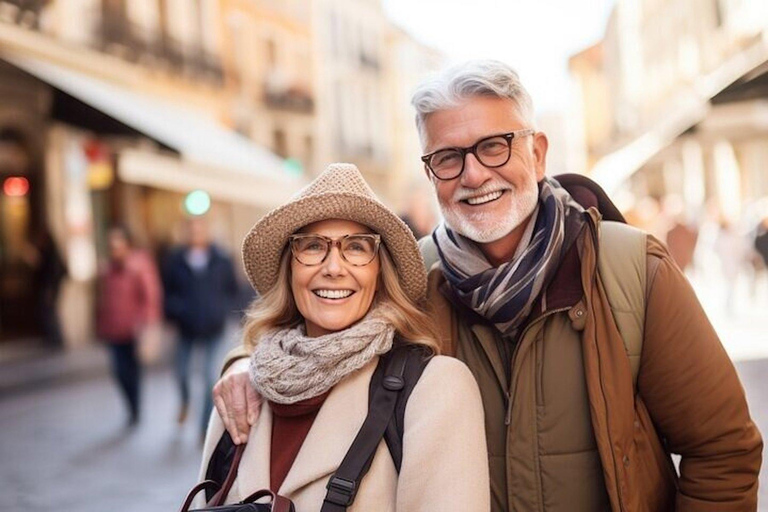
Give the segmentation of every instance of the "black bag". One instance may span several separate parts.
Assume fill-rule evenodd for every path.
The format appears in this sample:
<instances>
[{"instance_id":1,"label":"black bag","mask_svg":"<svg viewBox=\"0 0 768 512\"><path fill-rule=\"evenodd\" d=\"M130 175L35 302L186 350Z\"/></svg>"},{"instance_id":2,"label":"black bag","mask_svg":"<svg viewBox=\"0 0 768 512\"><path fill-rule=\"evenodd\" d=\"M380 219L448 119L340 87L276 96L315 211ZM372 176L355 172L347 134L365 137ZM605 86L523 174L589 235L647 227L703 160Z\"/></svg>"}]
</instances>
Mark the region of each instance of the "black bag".
<instances>
[{"instance_id":1,"label":"black bag","mask_svg":"<svg viewBox=\"0 0 768 512\"><path fill-rule=\"evenodd\" d=\"M290 500L267 489L257 491L252 494L237 504L223 505L237 475L239 464L245 449L245 444L241 444L235 448L234 454L226 476L221 484L213 480L206 480L196 485L188 494L179 512L295 512L294 504ZM213 496L207 499L207 504L204 508L190 510L191 503L199 492L204 490L208 493L214 492ZM266 497L270 497L270 503L256 503L256 501Z\"/></svg>"},{"instance_id":2,"label":"black bag","mask_svg":"<svg viewBox=\"0 0 768 512\"><path fill-rule=\"evenodd\" d=\"M328 491L320 512L341 512L352 504L362 479L369 469L379 442L384 438L398 472L401 468L405 411L408 399L430 359L431 355L421 346L409 344L396 340L395 347L381 357L371 380L369 391L369 409L366 419L342 462L328 484ZM246 445L235 445L226 431L213 453L206 472L206 480L191 490L180 512L200 512L293 511L293 505L288 499L281 496L273 497L272 508L267 504L254 504L248 502L270 495L270 491L260 491L237 505L220 506L221 501L225 499L236 476L236 469ZM209 508L188 510L189 505L200 490L205 490ZM276 508L283 500L287 501L291 508Z\"/></svg>"}]
</instances>

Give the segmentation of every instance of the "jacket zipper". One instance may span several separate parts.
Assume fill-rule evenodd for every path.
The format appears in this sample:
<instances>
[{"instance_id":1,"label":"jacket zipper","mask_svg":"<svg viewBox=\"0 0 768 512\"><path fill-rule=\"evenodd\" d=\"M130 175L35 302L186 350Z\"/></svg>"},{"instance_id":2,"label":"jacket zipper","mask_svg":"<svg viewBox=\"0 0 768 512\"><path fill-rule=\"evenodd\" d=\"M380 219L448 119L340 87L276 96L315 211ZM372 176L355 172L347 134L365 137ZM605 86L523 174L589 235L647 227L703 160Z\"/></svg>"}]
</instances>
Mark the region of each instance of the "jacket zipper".
<instances>
[{"instance_id":1,"label":"jacket zipper","mask_svg":"<svg viewBox=\"0 0 768 512\"><path fill-rule=\"evenodd\" d=\"M516 345L510 362L512 370L515 370L514 369L516 360L523 340L528 331L535 325L554 314L570 310L570 307L565 307L552 310L545 313L526 326L519 339L520 342ZM513 398L517 380L516 375L513 371L511 371L509 389L506 393L507 401L507 408L505 418L505 426L509 426L511 423L511 417L513 402Z\"/></svg>"}]
</instances>

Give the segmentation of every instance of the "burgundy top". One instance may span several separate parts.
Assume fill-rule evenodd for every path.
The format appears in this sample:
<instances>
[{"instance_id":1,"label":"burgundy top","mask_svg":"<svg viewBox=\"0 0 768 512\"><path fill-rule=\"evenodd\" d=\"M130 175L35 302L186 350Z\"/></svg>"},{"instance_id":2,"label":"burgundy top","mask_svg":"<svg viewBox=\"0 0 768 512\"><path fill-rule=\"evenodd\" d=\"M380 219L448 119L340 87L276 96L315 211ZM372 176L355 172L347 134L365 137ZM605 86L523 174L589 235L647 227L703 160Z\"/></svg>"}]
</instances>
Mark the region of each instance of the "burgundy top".
<instances>
[{"instance_id":1,"label":"burgundy top","mask_svg":"<svg viewBox=\"0 0 768 512\"><path fill-rule=\"evenodd\" d=\"M268 402L273 415L271 442L270 471L270 488L276 493L284 481L320 409L330 392L329 391L321 395L292 404L278 404L271 401Z\"/></svg>"},{"instance_id":2,"label":"burgundy top","mask_svg":"<svg viewBox=\"0 0 768 512\"><path fill-rule=\"evenodd\" d=\"M149 254L134 249L121 263L113 262L106 263L102 268L99 277L99 297L97 311L97 336L113 343L124 343L133 339L141 326L158 321L162 314L162 290L157 269Z\"/></svg>"}]
</instances>

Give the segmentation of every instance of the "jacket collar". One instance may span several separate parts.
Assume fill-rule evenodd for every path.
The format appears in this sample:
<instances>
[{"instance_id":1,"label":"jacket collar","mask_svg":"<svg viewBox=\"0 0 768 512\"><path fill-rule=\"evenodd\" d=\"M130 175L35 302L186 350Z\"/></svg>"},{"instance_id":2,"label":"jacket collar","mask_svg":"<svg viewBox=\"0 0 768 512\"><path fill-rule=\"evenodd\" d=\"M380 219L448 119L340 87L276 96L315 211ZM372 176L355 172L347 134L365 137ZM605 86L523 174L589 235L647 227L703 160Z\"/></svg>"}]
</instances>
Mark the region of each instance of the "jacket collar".
<instances>
[{"instance_id":1,"label":"jacket collar","mask_svg":"<svg viewBox=\"0 0 768 512\"><path fill-rule=\"evenodd\" d=\"M577 238L566 251L555 275L543 294L539 298L529 321L554 310L573 307L581 300L584 294L581 276L581 270L580 241L589 228L585 225Z\"/></svg>"},{"instance_id":2,"label":"jacket collar","mask_svg":"<svg viewBox=\"0 0 768 512\"><path fill-rule=\"evenodd\" d=\"M281 495L288 496L316 481L328 477L337 470L368 414L368 398L370 381L379 360L375 358L363 368L347 377L335 386L319 411L279 491ZM256 428L252 431L249 442L241 463L238 480L241 480L238 488L241 499L260 489L269 488L271 447L272 415L268 404L264 403L261 408L261 418Z\"/></svg>"}]
</instances>

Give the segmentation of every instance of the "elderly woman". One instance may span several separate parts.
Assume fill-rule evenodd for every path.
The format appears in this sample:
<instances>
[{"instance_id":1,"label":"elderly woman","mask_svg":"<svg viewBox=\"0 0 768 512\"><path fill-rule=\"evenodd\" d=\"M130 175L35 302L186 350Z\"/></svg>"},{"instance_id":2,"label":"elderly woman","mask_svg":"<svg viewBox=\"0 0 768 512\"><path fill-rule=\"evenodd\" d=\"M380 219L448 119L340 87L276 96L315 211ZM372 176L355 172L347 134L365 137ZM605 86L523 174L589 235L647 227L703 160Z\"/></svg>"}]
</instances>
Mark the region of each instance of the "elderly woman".
<instances>
[{"instance_id":1,"label":"elderly woman","mask_svg":"<svg viewBox=\"0 0 768 512\"><path fill-rule=\"evenodd\" d=\"M401 344L421 345L433 354L437 345L430 319L420 306L426 291L426 273L416 242L406 225L376 198L354 165L334 164L289 203L269 213L254 226L244 241L243 253L247 275L260 296L251 307L244 330L244 344L253 350L249 361L252 386L264 399L257 422L251 430L227 503L238 502L259 489L269 489L291 499L299 512L320 510L327 491L326 486L344 458L368 413L369 387L380 357ZM398 471L385 441L379 443L367 475L363 478L349 511L489 511L488 470L481 399L474 378L461 361L436 355L427 364L408 401L404 417L402 460ZM225 430L222 422L214 411L205 444L202 472L205 476L210 457Z\"/></svg>"}]
</instances>

